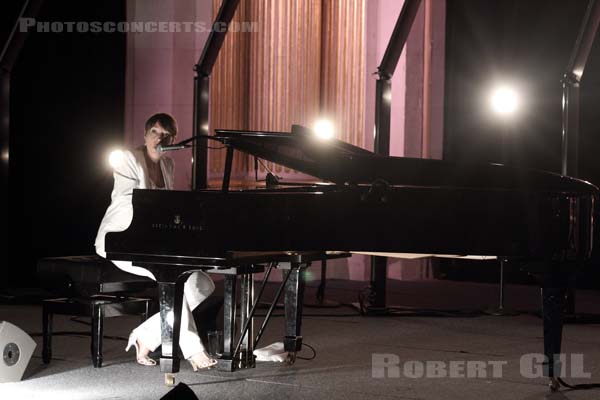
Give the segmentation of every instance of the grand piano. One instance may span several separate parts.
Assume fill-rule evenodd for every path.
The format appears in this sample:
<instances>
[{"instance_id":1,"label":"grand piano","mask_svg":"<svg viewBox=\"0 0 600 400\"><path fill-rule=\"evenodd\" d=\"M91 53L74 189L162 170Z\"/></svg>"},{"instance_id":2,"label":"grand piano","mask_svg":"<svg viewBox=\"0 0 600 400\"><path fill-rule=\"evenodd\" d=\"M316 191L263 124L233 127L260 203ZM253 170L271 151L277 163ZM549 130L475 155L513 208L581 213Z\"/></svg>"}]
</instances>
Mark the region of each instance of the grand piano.
<instances>
[{"instance_id":1,"label":"grand piano","mask_svg":"<svg viewBox=\"0 0 600 400\"><path fill-rule=\"evenodd\" d=\"M130 227L124 232L108 234L106 240L107 258L115 260L129 260L152 271L159 281L163 341L161 370L169 375L178 372L177 349L183 280L193 270L262 264L272 255L274 262L291 261L286 295L286 351L295 352L301 348L301 328L304 255L325 254L329 251L389 252L496 256L521 262L539 275L543 290L544 352L547 357L546 373L552 380L557 376L558 362L554 355L560 353L562 328L562 301L569 276L591 256L594 227L599 192L595 186L580 180L547 172L514 168L497 164L463 164L444 161L381 156L335 139L321 140L304 128L295 125L290 132L258 132L218 130L211 138L227 147L226 168L221 190L181 191L133 190L134 217ZM303 186L268 187L263 189L235 190L229 185L234 151L239 151L291 168L316 178L323 183ZM172 310L175 314L175 323L170 327L166 316Z\"/></svg>"}]
</instances>

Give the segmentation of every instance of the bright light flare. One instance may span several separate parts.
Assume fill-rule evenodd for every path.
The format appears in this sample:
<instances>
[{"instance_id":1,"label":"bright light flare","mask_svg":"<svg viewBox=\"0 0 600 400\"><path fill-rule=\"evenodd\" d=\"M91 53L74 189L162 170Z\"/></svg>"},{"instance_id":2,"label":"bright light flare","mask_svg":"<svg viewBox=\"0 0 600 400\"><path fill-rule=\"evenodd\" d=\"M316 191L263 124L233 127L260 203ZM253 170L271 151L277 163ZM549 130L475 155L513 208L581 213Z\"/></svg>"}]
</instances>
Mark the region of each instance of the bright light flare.
<instances>
[{"instance_id":1,"label":"bright light flare","mask_svg":"<svg viewBox=\"0 0 600 400\"><path fill-rule=\"evenodd\" d=\"M494 89L490 98L493 111L501 115L511 115L515 113L518 109L519 105L519 96L516 90L509 86L501 86Z\"/></svg>"},{"instance_id":2,"label":"bright light flare","mask_svg":"<svg viewBox=\"0 0 600 400\"><path fill-rule=\"evenodd\" d=\"M316 121L313 127L313 130L316 136L322 139L328 140L334 137L334 127L333 123L329 120L325 119L321 119Z\"/></svg>"},{"instance_id":3,"label":"bright light flare","mask_svg":"<svg viewBox=\"0 0 600 400\"><path fill-rule=\"evenodd\" d=\"M113 169L118 167L122 162L124 158L124 154L122 150L114 150L109 154L108 161L110 165Z\"/></svg>"},{"instance_id":4,"label":"bright light flare","mask_svg":"<svg viewBox=\"0 0 600 400\"><path fill-rule=\"evenodd\" d=\"M389 104L392 100L392 92L390 89L386 89L383 94L383 100Z\"/></svg>"}]
</instances>

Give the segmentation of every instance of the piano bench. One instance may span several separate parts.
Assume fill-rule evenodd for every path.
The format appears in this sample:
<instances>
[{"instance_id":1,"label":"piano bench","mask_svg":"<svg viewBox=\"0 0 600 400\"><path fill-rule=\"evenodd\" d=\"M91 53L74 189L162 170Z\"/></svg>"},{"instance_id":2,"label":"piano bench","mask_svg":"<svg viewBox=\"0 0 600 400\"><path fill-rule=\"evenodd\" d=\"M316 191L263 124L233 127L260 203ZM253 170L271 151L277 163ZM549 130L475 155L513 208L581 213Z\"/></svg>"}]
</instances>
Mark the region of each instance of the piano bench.
<instances>
[{"instance_id":1,"label":"piano bench","mask_svg":"<svg viewBox=\"0 0 600 400\"><path fill-rule=\"evenodd\" d=\"M101 368L102 360L103 319L107 318L126 315L140 315L143 322L148 316L150 311L156 308L155 303L151 298L139 297L140 292L156 288L156 282L148 278L127 273L119 269L111 262L97 255L86 256L55 257L39 259L37 267L38 276L44 288L53 293L56 298L47 299L42 302L43 310L43 342L42 357L45 364L51 361L52 318L53 314L68 315L91 318L91 353L94 367Z\"/></svg>"},{"instance_id":2,"label":"piano bench","mask_svg":"<svg viewBox=\"0 0 600 400\"><path fill-rule=\"evenodd\" d=\"M53 314L91 317L91 354L94 368L102 367L102 352L103 324L104 318L108 318L126 315L140 315L142 323L149 316L151 299L104 295L95 295L90 297L80 298L60 298L43 300L42 305L43 340L42 357L45 364L50 362L52 355Z\"/></svg>"}]
</instances>

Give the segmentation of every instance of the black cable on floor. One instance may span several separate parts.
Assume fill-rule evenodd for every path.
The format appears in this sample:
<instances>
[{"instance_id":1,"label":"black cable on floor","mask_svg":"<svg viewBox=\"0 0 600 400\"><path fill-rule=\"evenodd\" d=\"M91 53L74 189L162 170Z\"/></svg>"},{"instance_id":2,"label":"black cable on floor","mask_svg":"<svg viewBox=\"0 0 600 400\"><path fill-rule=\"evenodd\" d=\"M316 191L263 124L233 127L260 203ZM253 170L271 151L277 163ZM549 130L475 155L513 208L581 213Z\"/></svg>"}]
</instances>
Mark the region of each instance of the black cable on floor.
<instances>
[{"instance_id":1,"label":"black cable on floor","mask_svg":"<svg viewBox=\"0 0 600 400\"><path fill-rule=\"evenodd\" d=\"M600 383L581 384L571 385L565 382L562 378L558 377L557 380L561 385L567 388L575 390L583 390L596 389L600 388Z\"/></svg>"},{"instance_id":2,"label":"black cable on floor","mask_svg":"<svg viewBox=\"0 0 600 400\"><path fill-rule=\"evenodd\" d=\"M314 354L310 357L304 357L296 356L297 359L307 360L309 361L315 359L317 354L315 348L310 345L306 343L301 344L311 349L313 353Z\"/></svg>"}]
</instances>

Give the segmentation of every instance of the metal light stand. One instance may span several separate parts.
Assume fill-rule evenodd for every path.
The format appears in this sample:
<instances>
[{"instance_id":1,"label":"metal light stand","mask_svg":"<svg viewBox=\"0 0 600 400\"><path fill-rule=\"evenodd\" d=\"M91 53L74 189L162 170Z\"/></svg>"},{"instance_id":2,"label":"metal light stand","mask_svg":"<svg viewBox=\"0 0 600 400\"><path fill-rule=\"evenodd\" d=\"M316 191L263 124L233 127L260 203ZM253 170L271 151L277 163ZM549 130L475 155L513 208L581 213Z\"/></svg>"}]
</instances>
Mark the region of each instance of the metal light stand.
<instances>
[{"instance_id":1,"label":"metal light stand","mask_svg":"<svg viewBox=\"0 0 600 400\"><path fill-rule=\"evenodd\" d=\"M210 76L219 53L222 46L232 18L239 4L239 0L223 0L213 25L227 28L216 31L211 30L199 60L194 69L196 73L194 80L193 136L209 135L209 120L210 80ZM195 144L193 148L192 177L192 186L193 190L201 190L208 188L208 154L207 147Z\"/></svg>"},{"instance_id":2,"label":"metal light stand","mask_svg":"<svg viewBox=\"0 0 600 400\"><path fill-rule=\"evenodd\" d=\"M391 98L392 77L420 6L422 0L406 0L403 5L389 42L377 72L378 78L376 82L375 139L374 147L377 154L389 156L390 144ZM372 256L371 261L371 279L368 298L369 304L363 309L362 303L355 306L368 315L385 315L394 310L386 306L387 266L387 257Z\"/></svg>"},{"instance_id":3,"label":"metal light stand","mask_svg":"<svg viewBox=\"0 0 600 400\"><path fill-rule=\"evenodd\" d=\"M562 142L561 165L561 174L577 178L579 174L578 168L579 156L578 152L579 142L580 96L580 84L600 23L600 0L590 0L585 14L568 64L561 82L562 86ZM568 319L577 321L581 319L575 314L575 279L573 279L566 293L566 302Z\"/></svg>"},{"instance_id":4,"label":"metal light stand","mask_svg":"<svg viewBox=\"0 0 600 400\"><path fill-rule=\"evenodd\" d=\"M505 292L505 275L504 268L508 261L507 257L498 257L500 270L500 277L499 281L500 285L499 292L499 302L498 307L492 307L482 311L486 314L496 316L514 316L519 314L516 310L508 309L504 306ZM505 166L510 163L512 131L506 124L503 128L502 147L502 162Z\"/></svg>"},{"instance_id":5,"label":"metal light stand","mask_svg":"<svg viewBox=\"0 0 600 400\"><path fill-rule=\"evenodd\" d=\"M324 308L334 308L342 306L339 302L326 299L325 297L326 281L327 259L328 258L324 257L321 262L321 273L320 282L319 286L317 290L316 299L314 302L309 301L304 303L305 307Z\"/></svg>"},{"instance_id":6,"label":"metal light stand","mask_svg":"<svg viewBox=\"0 0 600 400\"><path fill-rule=\"evenodd\" d=\"M499 258L500 262L500 281L499 300L499 304L497 308L491 308L484 311L485 314L496 316L514 316L519 314L517 311L509 308L506 308L504 304L505 294L505 278L504 267L507 262L508 264L508 259L503 257Z\"/></svg>"}]
</instances>

